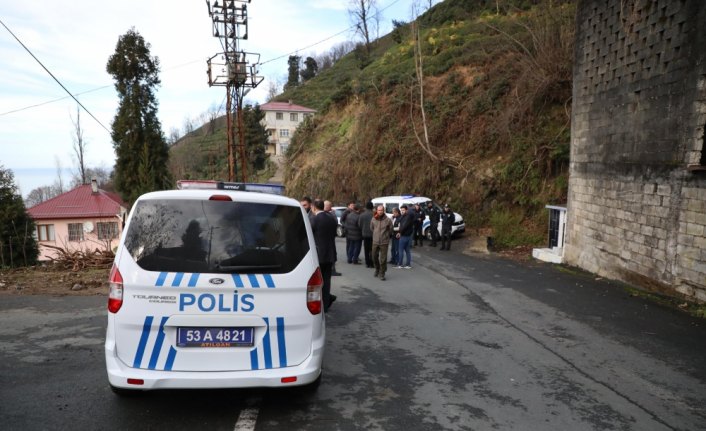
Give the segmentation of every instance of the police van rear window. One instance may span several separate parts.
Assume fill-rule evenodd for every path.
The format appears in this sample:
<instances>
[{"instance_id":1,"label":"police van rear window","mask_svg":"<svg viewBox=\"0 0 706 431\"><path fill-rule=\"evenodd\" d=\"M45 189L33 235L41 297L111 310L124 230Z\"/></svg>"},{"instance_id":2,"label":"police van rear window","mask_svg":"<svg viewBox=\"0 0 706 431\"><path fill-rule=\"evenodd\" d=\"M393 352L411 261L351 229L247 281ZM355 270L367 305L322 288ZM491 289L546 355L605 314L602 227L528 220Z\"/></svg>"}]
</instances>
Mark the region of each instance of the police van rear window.
<instances>
[{"instance_id":1,"label":"police van rear window","mask_svg":"<svg viewBox=\"0 0 706 431\"><path fill-rule=\"evenodd\" d=\"M292 271L309 251L309 243L303 218L299 207L257 203L198 200L144 200L136 204L125 239L125 246L138 265L147 271L209 273L286 273Z\"/></svg>"}]
</instances>

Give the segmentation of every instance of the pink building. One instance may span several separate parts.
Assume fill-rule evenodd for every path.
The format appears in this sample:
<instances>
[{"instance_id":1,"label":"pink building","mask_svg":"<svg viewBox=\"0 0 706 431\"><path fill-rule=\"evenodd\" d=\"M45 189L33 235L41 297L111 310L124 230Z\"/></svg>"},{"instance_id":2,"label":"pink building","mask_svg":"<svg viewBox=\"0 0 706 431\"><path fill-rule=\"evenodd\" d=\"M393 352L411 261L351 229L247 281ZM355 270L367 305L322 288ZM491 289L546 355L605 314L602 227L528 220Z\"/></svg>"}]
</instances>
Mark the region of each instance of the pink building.
<instances>
[{"instance_id":1,"label":"pink building","mask_svg":"<svg viewBox=\"0 0 706 431\"><path fill-rule=\"evenodd\" d=\"M316 111L313 109L291 103L291 102L269 102L259 106L265 114L263 121L269 135L267 153L273 155L281 155L285 153L292 137L299 124L306 118L314 115Z\"/></svg>"},{"instance_id":2,"label":"pink building","mask_svg":"<svg viewBox=\"0 0 706 431\"><path fill-rule=\"evenodd\" d=\"M45 261L56 256L57 251L46 245L58 247L71 251L116 248L122 231L122 224L127 212L126 206L116 194L100 190L94 180L91 185L83 185L30 208L28 212L37 225L36 236L39 246L39 261Z\"/></svg>"}]
</instances>

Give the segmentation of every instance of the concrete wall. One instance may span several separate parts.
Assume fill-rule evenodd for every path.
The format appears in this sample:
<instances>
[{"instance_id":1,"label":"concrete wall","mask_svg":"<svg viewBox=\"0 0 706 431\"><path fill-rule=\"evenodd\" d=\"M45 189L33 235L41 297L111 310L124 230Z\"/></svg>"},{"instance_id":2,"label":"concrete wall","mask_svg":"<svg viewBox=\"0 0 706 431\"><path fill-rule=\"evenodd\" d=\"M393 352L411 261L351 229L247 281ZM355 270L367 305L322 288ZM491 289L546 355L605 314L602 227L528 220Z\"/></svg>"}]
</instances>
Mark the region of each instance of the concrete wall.
<instances>
[{"instance_id":1,"label":"concrete wall","mask_svg":"<svg viewBox=\"0 0 706 431\"><path fill-rule=\"evenodd\" d=\"M701 0L585 0L578 3L573 98L572 138L565 261L598 274L669 294L677 292L706 302L706 181L704 135L706 120L706 2Z\"/></svg>"}]
</instances>

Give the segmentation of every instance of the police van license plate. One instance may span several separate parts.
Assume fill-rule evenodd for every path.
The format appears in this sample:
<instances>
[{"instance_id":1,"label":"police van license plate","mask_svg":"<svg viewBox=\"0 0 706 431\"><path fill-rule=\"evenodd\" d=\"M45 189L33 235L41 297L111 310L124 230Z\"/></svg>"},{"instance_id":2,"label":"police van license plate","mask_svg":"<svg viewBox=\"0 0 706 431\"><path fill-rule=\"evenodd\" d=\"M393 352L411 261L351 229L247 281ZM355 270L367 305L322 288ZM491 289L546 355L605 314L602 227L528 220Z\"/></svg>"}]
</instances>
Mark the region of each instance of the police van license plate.
<instances>
[{"instance_id":1,"label":"police van license plate","mask_svg":"<svg viewBox=\"0 0 706 431\"><path fill-rule=\"evenodd\" d=\"M245 347L253 345L253 336L254 332L253 327L177 327L177 347Z\"/></svg>"}]
</instances>

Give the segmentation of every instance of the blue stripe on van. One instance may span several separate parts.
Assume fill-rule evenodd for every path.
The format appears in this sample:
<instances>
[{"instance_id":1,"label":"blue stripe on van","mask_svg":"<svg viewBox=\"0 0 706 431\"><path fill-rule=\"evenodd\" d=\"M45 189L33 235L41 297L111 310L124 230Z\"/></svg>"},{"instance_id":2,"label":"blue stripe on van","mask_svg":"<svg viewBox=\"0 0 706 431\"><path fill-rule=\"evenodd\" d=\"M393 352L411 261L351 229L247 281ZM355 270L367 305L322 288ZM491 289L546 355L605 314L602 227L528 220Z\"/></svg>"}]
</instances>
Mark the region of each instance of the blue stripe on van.
<instances>
[{"instance_id":1,"label":"blue stripe on van","mask_svg":"<svg viewBox=\"0 0 706 431\"><path fill-rule=\"evenodd\" d=\"M161 350L163 342L165 336L163 331L164 325L169 317L164 316L166 317L162 317L157 335L156 341L153 349L149 364L148 365L148 369L153 370L155 369Z\"/></svg>"},{"instance_id":2,"label":"blue stripe on van","mask_svg":"<svg viewBox=\"0 0 706 431\"><path fill-rule=\"evenodd\" d=\"M253 370L257 370L259 369L259 365L257 349L253 349L250 353L251 363L251 369Z\"/></svg>"},{"instance_id":3,"label":"blue stripe on van","mask_svg":"<svg viewBox=\"0 0 706 431\"><path fill-rule=\"evenodd\" d=\"M133 368L140 368L145 349L147 343L151 328L153 316L146 316L143 326L142 334L140 339L133 364Z\"/></svg>"},{"instance_id":4,"label":"blue stripe on van","mask_svg":"<svg viewBox=\"0 0 706 431\"><path fill-rule=\"evenodd\" d=\"M277 334L279 355L280 363L280 367L286 367L287 365L286 345L285 340L285 326L283 317L277 317L276 321L277 323Z\"/></svg>"},{"instance_id":5,"label":"blue stripe on van","mask_svg":"<svg viewBox=\"0 0 706 431\"><path fill-rule=\"evenodd\" d=\"M192 287L196 286L200 274L196 273L195 273L193 274L192 274L188 283L189 288L190 287Z\"/></svg>"},{"instance_id":6,"label":"blue stripe on van","mask_svg":"<svg viewBox=\"0 0 706 431\"><path fill-rule=\"evenodd\" d=\"M255 288L259 288L260 286L256 276L252 274L249 274L248 277L252 287Z\"/></svg>"},{"instance_id":7,"label":"blue stripe on van","mask_svg":"<svg viewBox=\"0 0 706 431\"><path fill-rule=\"evenodd\" d=\"M168 273L166 272L161 272L159 275L155 285L159 287L163 286L163 285Z\"/></svg>"},{"instance_id":8,"label":"blue stripe on van","mask_svg":"<svg viewBox=\"0 0 706 431\"><path fill-rule=\"evenodd\" d=\"M177 352L175 348L170 346L170 348L165 366L165 371L171 371L173 367L173 365Z\"/></svg>"},{"instance_id":9,"label":"blue stripe on van","mask_svg":"<svg viewBox=\"0 0 706 431\"><path fill-rule=\"evenodd\" d=\"M172 283L172 287L176 287L180 286L184 273L178 272L180 273L176 273L175 277Z\"/></svg>"},{"instance_id":10,"label":"blue stripe on van","mask_svg":"<svg viewBox=\"0 0 706 431\"><path fill-rule=\"evenodd\" d=\"M232 274L232 277L237 288L243 288L244 286L243 282L239 274Z\"/></svg>"},{"instance_id":11,"label":"blue stripe on van","mask_svg":"<svg viewBox=\"0 0 706 431\"><path fill-rule=\"evenodd\" d=\"M268 288L274 288L275 286L274 282L271 275L269 274L263 274L266 284Z\"/></svg>"},{"instance_id":12,"label":"blue stripe on van","mask_svg":"<svg viewBox=\"0 0 706 431\"><path fill-rule=\"evenodd\" d=\"M269 318L263 318L263 319L267 325L267 329L263 341L264 356L265 366L266 369L272 369L272 356L270 338L270 333Z\"/></svg>"}]
</instances>

